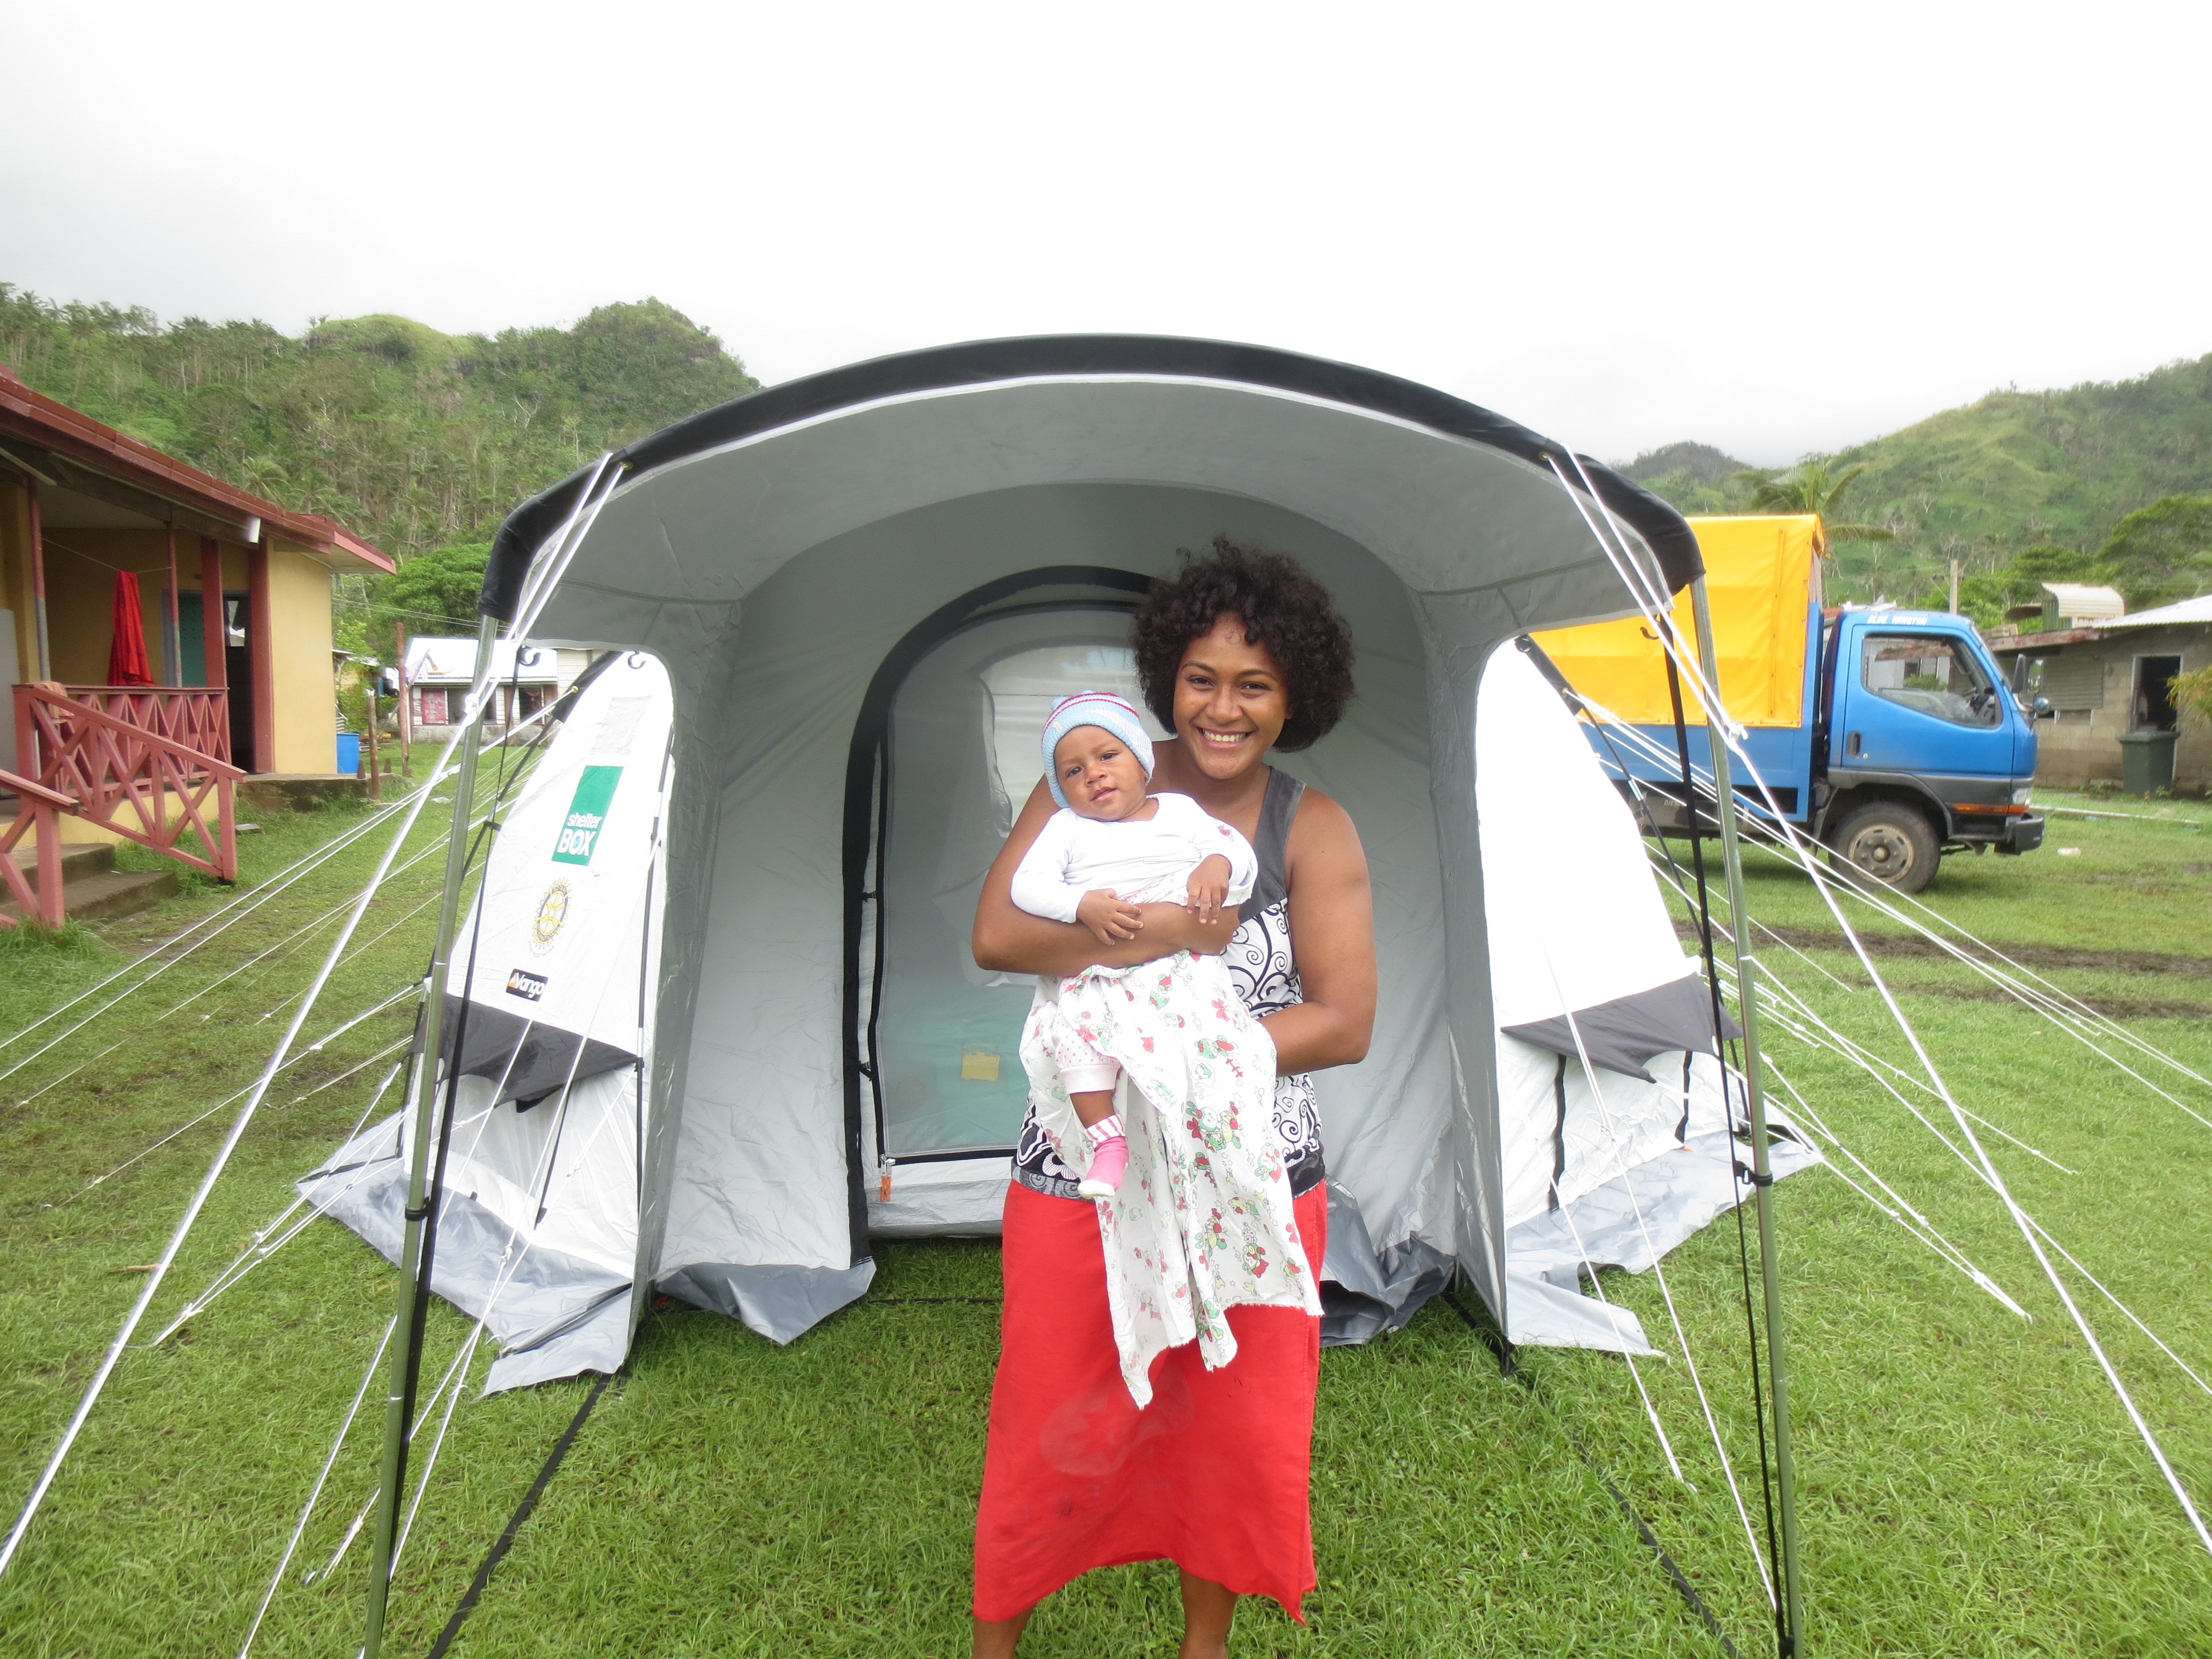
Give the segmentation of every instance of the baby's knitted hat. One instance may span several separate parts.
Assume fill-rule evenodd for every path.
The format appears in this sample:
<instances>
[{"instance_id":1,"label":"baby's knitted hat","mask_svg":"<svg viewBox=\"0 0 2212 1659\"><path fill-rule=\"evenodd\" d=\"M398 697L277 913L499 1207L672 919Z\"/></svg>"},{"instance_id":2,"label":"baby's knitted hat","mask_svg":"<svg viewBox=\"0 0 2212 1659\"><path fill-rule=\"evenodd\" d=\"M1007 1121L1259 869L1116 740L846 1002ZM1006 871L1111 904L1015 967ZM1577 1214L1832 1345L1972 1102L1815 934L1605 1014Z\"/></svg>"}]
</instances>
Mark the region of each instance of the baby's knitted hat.
<instances>
[{"instance_id":1,"label":"baby's knitted hat","mask_svg":"<svg viewBox=\"0 0 2212 1659\"><path fill-rule=\"evenodd\" d=\"M1044 775L1056 803L1064 809L1069 805L1055 771L1054 751L1058 742L1075 727L1096 726L1122 739L1139 760L1149 781L1154 769L1153 744L1135 708L1124 699L1111 693L1087 690L1062 699L1053 706L1042 730L1042 741Z\"/></svg>"}]
</instances>

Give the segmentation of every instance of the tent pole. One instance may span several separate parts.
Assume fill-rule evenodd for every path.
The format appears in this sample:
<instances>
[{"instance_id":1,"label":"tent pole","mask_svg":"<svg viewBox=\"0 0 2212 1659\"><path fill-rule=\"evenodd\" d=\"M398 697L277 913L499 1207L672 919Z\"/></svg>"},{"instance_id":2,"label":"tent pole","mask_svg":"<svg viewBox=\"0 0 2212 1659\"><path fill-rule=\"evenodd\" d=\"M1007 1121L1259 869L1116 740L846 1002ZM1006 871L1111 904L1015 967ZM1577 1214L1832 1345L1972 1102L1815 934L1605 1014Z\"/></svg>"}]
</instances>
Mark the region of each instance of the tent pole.
<instances>
[{"instance_id":1,"label":"tent pole","mask_svg":"<svg viewBox=\"0 0 2212 1659\"><path fill-rule=\"evenodd\" d=\"M1774 1236L1765 1110L1763 1096L1755 991L1757 969L1744 898L1735 803L1726 740L1717 727L1722 711L1708 709L1707 726L1738 987L1743 1078L1752 1129L1753 1184L1764 1295L1764 1313L1775 1445L1775 1472L1778 1493L1784 1602L1778 1645L1783 1659L1803 1653L1795 1474L1790 1421L1778 1262ZM1699 575L1690 588L1698 653L1707 684L1718 689L1719 672L1705 578Z\"/></svg>"},{"instance_id":2,"label":"tent pole","mask_svg":"<svg viewBox=\"0 0 2212 1659\"><path fill-rule=\"evenodd\" d=\"M397 1283L398 1317L404 1336L392 1349L362 1659L379 1659L410 1437L413 1389L424 1333L422 1299L416 1285L428 1212L425 1202L444 1016L466 863L479 748L489 698L485 696L499 621L487 615L481 622L471 698L475 711L460 752L434 957L426 980L421 1043L410 1089L414 1117L403 1246Z\"/></svg>"}]
</instances>

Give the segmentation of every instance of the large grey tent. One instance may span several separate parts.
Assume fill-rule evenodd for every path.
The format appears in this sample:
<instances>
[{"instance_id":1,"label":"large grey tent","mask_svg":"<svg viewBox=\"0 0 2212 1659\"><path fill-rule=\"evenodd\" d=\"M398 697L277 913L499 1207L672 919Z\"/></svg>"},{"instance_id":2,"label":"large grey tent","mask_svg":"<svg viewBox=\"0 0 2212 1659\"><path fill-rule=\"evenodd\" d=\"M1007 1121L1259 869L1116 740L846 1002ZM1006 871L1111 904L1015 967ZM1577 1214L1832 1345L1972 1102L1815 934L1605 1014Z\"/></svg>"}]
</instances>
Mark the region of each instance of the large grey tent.
<instances>
[{"instance_id":1,"label":"large grey tent","mask_svg":"<svg viewBox=\"0 0 2212 1659\"><path fill-rule=\"evenodd\" d=\"M503 1382L617 1360L651 1285L787 1340L866 1290L872 1237L990 1229L1024 1099L1014 1045L1029 987L975 969L966 940L981 876L1036 775L1031 734L1043 699L1127 678L1127 615L1148 580L1219 533L1294 555L1331 589L1356 633L1360 696L1342 726L1285 766L1343 801L1362 832L1374 874L1382 999L1370 1058L1320 1079L1331 1183L1330 1331L1353 1340L1401 1320L1456 1267L1515 1340L1642 1347L1633 1321L1574 1292L1579 1267L1613 1260L1640 1267L1731 1200L1729 1125L1713 1059L1711 1002L1665 919L1632 826L1517 636L1636 611L1616 556L1671 592L1698 573L1695 542L1673 510L1594 465L1476 406L1386 375L1257 348L1132 336L988 342L889 358L759 392L654 434L522 507L502 529L485 582L488 611L526 613L532 636L620 649L665 667L673 724L650 840L629 854L656 870L647 950L620 956L620 973L654 972L630 1044L583 1030L557 1047L579 1101L596 1051L606 1079L644 1075L643 1094L605 1083L585 1111L635 1122L596 1141L635 1182L630 1277L597 1268L532 1309L534 1332ZM440 1246L440 1291L481 1304L526 1225L493 1221ZM344 1218L389 1250L397 1209L361 1171L401 1142L386 1126L353 1148ZM550 1101L504 1080L513 1052L464 1054L476 1111L543 1116ZM550 796L565 804L605 710L556 740ZM520 1128L477 1139L495 1163L542 1155ZM503 874L504 837L488 885L534 900L542 867ZM478 972L472 998L496 1008L508 991ZM1610 557L1592 520L1617 527Z\"/></svg>"}]
</instances>

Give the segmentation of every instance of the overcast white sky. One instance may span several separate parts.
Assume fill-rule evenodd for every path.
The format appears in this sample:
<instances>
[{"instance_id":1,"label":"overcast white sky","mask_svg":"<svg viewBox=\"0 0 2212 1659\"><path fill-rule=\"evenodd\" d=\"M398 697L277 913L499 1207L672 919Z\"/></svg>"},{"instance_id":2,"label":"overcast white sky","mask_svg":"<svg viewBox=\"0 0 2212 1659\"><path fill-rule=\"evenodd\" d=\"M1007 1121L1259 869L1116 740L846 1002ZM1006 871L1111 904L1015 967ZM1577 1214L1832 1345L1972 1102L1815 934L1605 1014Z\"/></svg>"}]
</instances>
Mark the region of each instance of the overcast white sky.
<instances>
[{"instance_id":1,"label":"overcast white sky","mask_svg":"<svg viewBox=\"0 0 2212 1659\"><path fill-rule=\"evenodd\" d=\"M2212 236L2203 82L2212 8L2199 4L1284 4L605 5L123 3L15 11L0 167L0 276L49 296L147 304L164 317L258 315L290 331L314 316L396 311L453 332L572 319L602 301L656 295L713 329L769 382L889 351L988 336L1102 329L1233 337L1350 360L1430 382L1608 459L1693 437L1765 464L1870 437L1996 388L2124 377L2212 349Z\"/></svg>"}]
</instances>

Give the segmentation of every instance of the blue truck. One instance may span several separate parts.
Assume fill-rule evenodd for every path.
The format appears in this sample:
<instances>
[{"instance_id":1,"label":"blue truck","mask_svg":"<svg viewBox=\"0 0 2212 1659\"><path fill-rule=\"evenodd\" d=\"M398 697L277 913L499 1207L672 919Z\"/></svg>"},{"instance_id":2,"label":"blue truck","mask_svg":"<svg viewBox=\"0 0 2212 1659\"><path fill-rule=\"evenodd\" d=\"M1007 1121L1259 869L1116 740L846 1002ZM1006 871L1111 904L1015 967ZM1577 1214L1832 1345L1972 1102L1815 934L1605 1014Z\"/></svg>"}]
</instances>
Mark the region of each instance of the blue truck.
<instances>
[{"instance_id":1,"label":"blue truck","mask_svg":"<svg viewBox=\"0 0 2212 1659\"><path fill-rule=\"evenodd\" d=\"M1946 851L2020 854L2040 847L2045 825L2031 805L2041 699L2024 703L2007 682L1969 619L1957 615L1887 605L1825 607L1820 590L1823 551L1818 518L1692 518L1705 555L1723 700L1747 732L1742 746L1783 817L1860 870L1906 893L1926 888ZM1652 738L1664 761L1588 724L1591 743L1626 793L1627 773L1643 786L1631 793L1656 833L1688 832L1664 663L1650 629L1634 619L1540 635L1537 641L1575 690ZM1771 822L1773 813L1737 767L1737 789L1745 810ZM1694 766L1710 764L1701 720L1689 744ZM1694 641L1686 599L1677 610L1681 636ZM1688 718L1699 720L1686 690Z\"/></svg>"}]
</instances>

